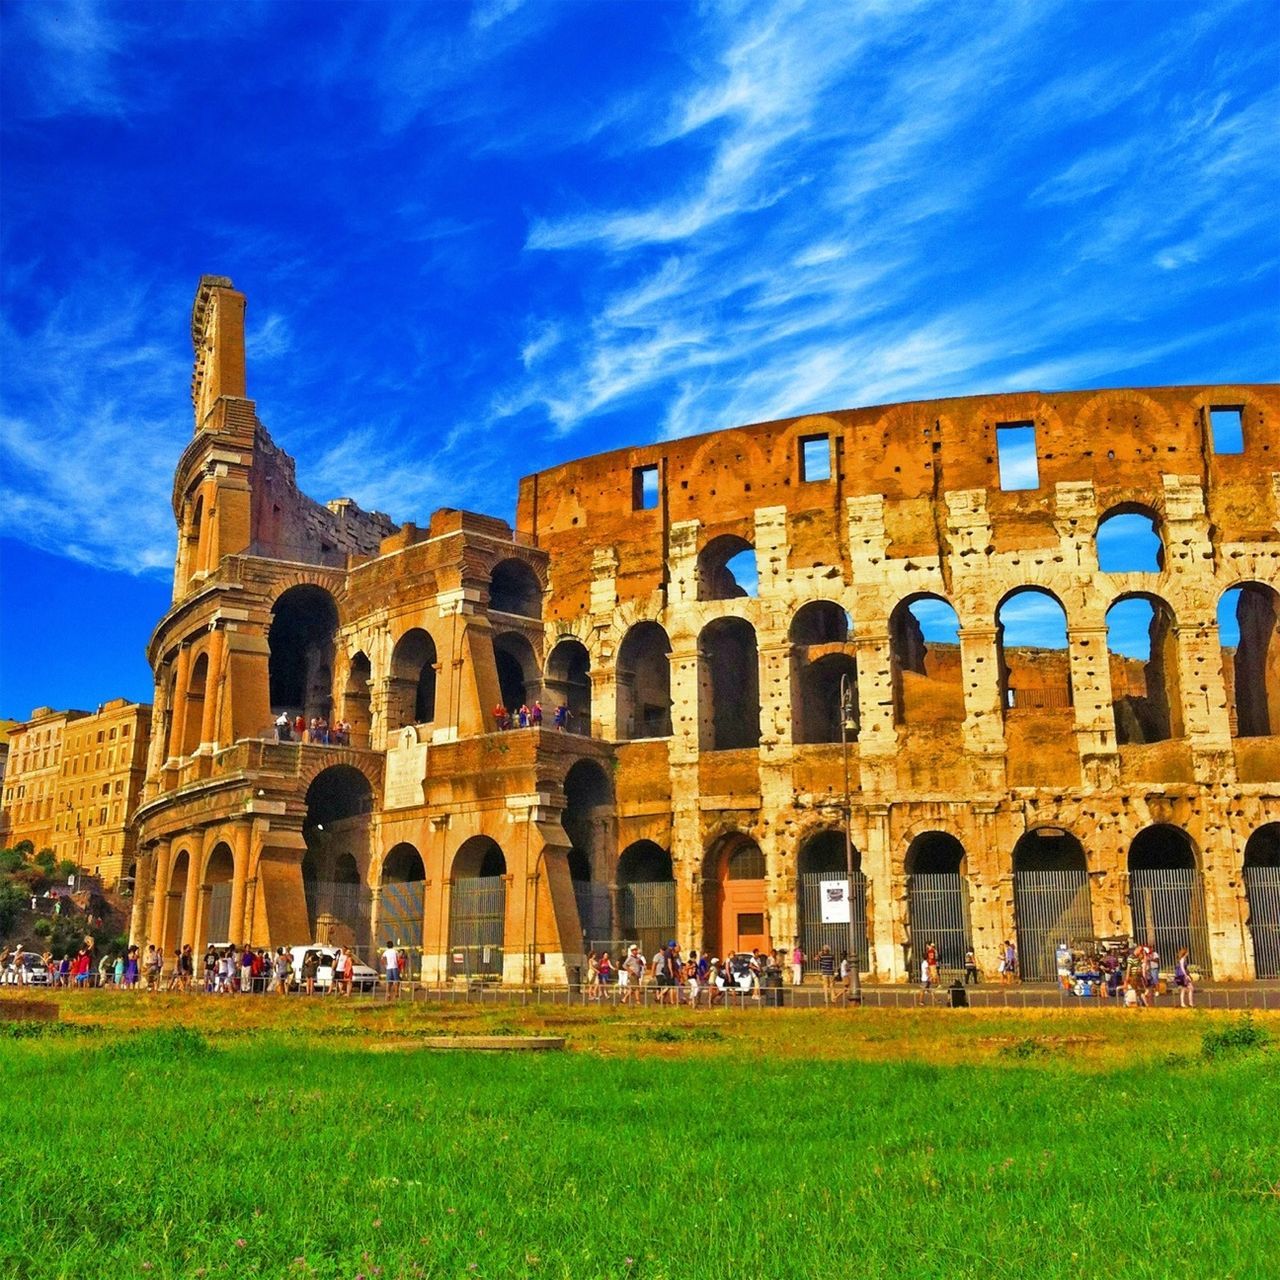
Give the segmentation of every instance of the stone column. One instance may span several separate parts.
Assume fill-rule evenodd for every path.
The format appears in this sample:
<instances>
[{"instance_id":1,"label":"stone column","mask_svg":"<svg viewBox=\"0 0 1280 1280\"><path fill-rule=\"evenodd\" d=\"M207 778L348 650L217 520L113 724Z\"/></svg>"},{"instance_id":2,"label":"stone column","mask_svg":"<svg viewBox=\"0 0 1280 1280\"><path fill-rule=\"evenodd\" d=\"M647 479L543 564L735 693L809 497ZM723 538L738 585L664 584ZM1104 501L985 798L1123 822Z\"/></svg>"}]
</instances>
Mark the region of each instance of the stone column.
<instances>
[{"instance_id":1,"label":"stone column","mask_svg":"<svg viewBox=\"0 0 1280 1280\"><path fill-rule=\"evenodd\" d=\"M1000 660L997 643L998 629L994 624L984 623L977 625L963 625L958 629L966 716L963 729L965 750L979 757L987 790L1003 789L1006 748L1004 736L1004 714L1001 697Z\"/></svg>"},{"instance_id":2,"label":"stone column","mask_svg":"<svg viewBox=\"0 0 1280 1280\"><path fill-rule=\"evenodd\" d=\"M138 853L133 891L133 901L130 919L129 940L131 945L145 945L152 888L152 876L155 853L151 848Z\"/></svg>"},{"instance_id":3,"label":"stone column","mask_svg":"<svg viewBox=\"0 0 1280 1280\"><path fill-rule=\"evenodd\" d=\"M248 940L244 935L245 926L246 898L252 829L247 823L238 823L233 829L233 869L229 926L230 940L241 946Z\"/></svg>"},{"instance_id":4,"label":"stone column","mask_svg":"<svg viewBox=\"0 0 1280 1280\"><path fill-rule=\"evenodd\" d=\"M761 747L767 752L778 747L783 755L789 758L793 737L793 712L791 696L791 645L784 641L758 645L758 674L761 709Z\"/></svg>"},{"instance_id":5,"label":"stone column","mask_svg":"<svg viewBox=\"0 0 1280 1280\"><path fill-rule=\"evenodd\" d=\"M157 842L154 860L154 881L152 905L148 922L150 936L142 940L143 947L148 942L163 941L171 860L171 841L166 838Z\"/></svg>"},{"instance_id":6,"label":"stone column","mask_svg":"<svg viewBox=\"0 0 1280 1280\"><path fill-rule=\"evenodd\" d=\"M226 642L226 633L220 626L211 631L208 649L208 675L203 706L200 751L211 751L217 748L219 700L223 682Z\"/></svg>"},{"instance_id":7,"label":"stone column","mask_svg":"<svg viewBox=\"0 0 1280 1280\"><path fill-rule=\"evenodd\" d=\"M174 702L167 756L168 760L175 760L182 755L187 709L187 698L191 661L189 645L184 642L180 647L178 653L174 686Z\"/></svg>"},{"instance_id":8,"label":"stone column","mask_svg":"<svg viewBox=\"0 0 1280 1280\"><path fill-rule=\"evenodd\" d=\"M185 889L183 919L181 923L181 932L178 942L179 946L190 944L194 948L202 871L212 832L206 830L203 841L197 849L193 849L189 858L187 878Z\"/></svg>"},{"instance_id":9,"label":"stone column","mask_svg":"<svg viewBox=\"0 0 1280 1280\"><path fill-rule=\"evenodd\" d=\"M901 947L896 944L894 922L894 893L890 820L891 806L885 802L866 806L866 836L862 859L862 869L868 880L868 920L869 958L872 978L899 981L904 973L901 958Z\"/></svg>"},{"instance_id":10,"label":"stone column","mask_svg":"<svg viewBox=\"0 0 1280 1280\"><path fill-rule=\"evenodd\" d=\"M1068 656L1077 748L1085 786L1096 789L1108 789L1118 782L1119 757L1117 752L1106 622L1091 618L1068 626Z\"/></svg>"}]
</instances>

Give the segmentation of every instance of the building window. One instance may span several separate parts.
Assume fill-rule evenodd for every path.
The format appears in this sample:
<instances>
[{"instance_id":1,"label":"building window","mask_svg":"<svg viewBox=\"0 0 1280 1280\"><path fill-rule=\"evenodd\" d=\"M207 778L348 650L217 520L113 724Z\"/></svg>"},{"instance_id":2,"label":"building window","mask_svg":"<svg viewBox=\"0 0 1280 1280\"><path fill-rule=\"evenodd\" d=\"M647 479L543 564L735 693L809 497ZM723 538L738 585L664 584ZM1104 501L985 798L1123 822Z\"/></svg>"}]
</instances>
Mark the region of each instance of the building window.
<instances>
[{"instance_id":1,"label":"building window","mask_svg":"<svg viewBox=\"0 0 1280 1280\"><path fill-rule=\"evenodd\" d=\"M633 510L648 510L657 508L659 497L659 481L657 464L633 467L632 485Z\"/></svg>"},{"instance_id":2,"label":"building window","mask_svg":"<svg viewBox=\"0 0 1280 1280\"><path fill-rule=\"evenodd\" d=\"M1000 488L1005 491L1018 490L1033 490L1039 488L1038 467L1034 424L1029 422L997 424L996 433Z\"/></svg>"},{"instance_id":3,"label":"building window","mask_svg":"<svg viewBox=\"0 0 1280 1280\"><path fill-rule=\"evenodd\" d=\"M1238 454L1244 452L1243 431L1243 406L1212 406L1209 412L1213 449L1216 454Z\"/></svg>"},{"instance_id":4,"label":"building window","mask_svg":"<svg viewBox=\"0 0 1280 1280\"><path fill-rule=\"evenodd\" d=\"M803 437L800 442L801 482L825 481L831 479L831 445L829 435L819 435Z\"/></svg>"}]
</instances>

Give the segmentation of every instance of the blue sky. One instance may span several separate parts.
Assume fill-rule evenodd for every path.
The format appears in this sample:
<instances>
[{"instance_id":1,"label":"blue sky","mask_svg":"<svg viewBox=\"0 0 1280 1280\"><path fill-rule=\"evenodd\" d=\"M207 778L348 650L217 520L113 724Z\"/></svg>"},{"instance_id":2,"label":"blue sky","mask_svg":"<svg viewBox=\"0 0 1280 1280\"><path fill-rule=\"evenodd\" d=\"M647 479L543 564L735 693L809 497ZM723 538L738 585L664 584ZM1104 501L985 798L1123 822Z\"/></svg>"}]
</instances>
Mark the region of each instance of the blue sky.
<instances>
[{"instance_id":1,"label":"blue sky","mask_svg":"<svg viewBox=\"0 0 1280 1280\"><path fill-rule=\"evenodd\" d=\"M228 274L249 297L250 395L313 497L349 496L408 520L449 504L511 516L520 474L597 450L825 408L1010 389L1275 379L1279 307L1280 47L1274 3L786 4L567 3L110 5L9 1L0 10L3 183L0 187L0 575L0 714L151 693L142 647L166 600L174 537L168 502L173 464L190 431L188 309L201 272ZM37 605L53 622L24 623Z\"/></svg>"}]
</instances>

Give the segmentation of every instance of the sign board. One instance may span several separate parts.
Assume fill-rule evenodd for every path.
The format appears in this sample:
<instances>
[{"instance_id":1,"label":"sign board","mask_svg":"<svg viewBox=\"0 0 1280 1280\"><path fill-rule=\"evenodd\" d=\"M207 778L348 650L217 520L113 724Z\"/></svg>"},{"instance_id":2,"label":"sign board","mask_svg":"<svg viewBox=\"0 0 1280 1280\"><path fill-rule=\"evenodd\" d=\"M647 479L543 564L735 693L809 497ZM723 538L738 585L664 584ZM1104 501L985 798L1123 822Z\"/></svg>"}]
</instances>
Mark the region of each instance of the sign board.
<instances>
[{"instance_id":1,"label":"sign board","mask_svg":"<svg viewBox=\"0 0 1280 1280\"><path fill-rule=\"evenodd\" d=\"M463 951L455 950L452 954L452 961L454 965L462 966L465 962L465 955Z\"/></svg>"},{"instance_id":2,"label":"sign board","mask_svg":"<svg viewBox=\"0 0 1280 1280\"><path fill-rule=\"evenodd\" d=\"M848 880L843 880L824 881L820 884L821 898L821 923L826 924L850 924L851 905Z\"/></svg>"},{"instance_id":3,"label":"sign board","mask_svg":"<svg viewBox=\"0 0 1280 1280\"><path fill-rule=\"evenodd\" d=\"M410 725L394 735L386 755L384 794L384 808L394 809L418 806L424 803L424 783L427 765L428 743L418 741L417 731Z\"/></svg>"}]
</instances>

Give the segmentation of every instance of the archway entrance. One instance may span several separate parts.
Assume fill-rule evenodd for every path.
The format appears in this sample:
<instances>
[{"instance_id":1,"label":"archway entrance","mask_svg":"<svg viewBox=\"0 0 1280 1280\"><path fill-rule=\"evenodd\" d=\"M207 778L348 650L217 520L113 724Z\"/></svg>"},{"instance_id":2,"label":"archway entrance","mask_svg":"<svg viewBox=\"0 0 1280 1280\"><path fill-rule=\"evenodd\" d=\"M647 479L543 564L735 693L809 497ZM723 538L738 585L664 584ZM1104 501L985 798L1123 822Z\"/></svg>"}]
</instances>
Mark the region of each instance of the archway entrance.
<instances>
[{"instance_id":1,"label":"archway entrance","mask_svg":"<svg viewBox=\"0 0 1280 1280\"><path fill-rule=\"evenodd\" d=\"M592 732L591 707L590 656L584 645L576 639L567 638L558 642L548 658L544 680L544 692L549 704L554 707L565 706L568 712L568 728L577 733L588 735Z\"/></svg>"},{"instance_id":2,"label":"archway entrance","mask_svg":"<svg viewBox=\"0 0 1280 1280\"><path fill-rule=\"evenodd\" d=\"M676 888L670 855L653 841L643 840L628 846L619 860L617 873L620 926L625 941L637 941L647 959L673 937L676 927Z\"/></svg>"},{"instance_id":3,"label":"archway entrance","mask_svg":"<svg viewBox=\"0 0 1280 1280\"><path fill-rule=\"evenodd\" d=\"M954 836L943 832L931 831L919 834L912 840L906 855L909 937L909 973L913 979L918 978L930 942L936 947L940 971L963 972L965 953L972 943L967 882L962 872L965 853L962 843Z\"/></svg>"},{"instance_id":4,"label":"archway entrance","mask_svg":"<svg viewBox=\"0 0 1280 1280\"><path fill-rule=\"evenodd\" d=\"M387 701L387 727L389 732L410 725L430 723L435 719L437 650L432 637L422 628L414 628L400 638L393 649Z\"/></svg>"},{"instance_id":5,"label":"archway entrance","mask_svg":"<svg viewBox=\"0 0 1280 1280\"><path fill-rule=\"evenodd\" d=\"M1211 961L1202 875L1192 842L1185 832L1170 824L1158 824L1141 831L1131 843L1128 860L1132 933L1135 941L1156 947L1164 967L1171 969L1179 948L1187 946L1191 960L1205 976L1211 976Z\"/></svg>"},{"instance_id":6,"label":"archway entrance","mask_svg":"<svg viewBox=\"0 0 1280 1280\"><path fill-rule=\"evenodd\" d=\"M344 695L343 718L350 726L350 745L360 748L367 748L370 743L371 717L371 687L372 679L371 664L367 655L361 650L351 660Z\"/></svg>"},{"instance_id":7,"label":"archway entrance","mask_svg":"<svg viewBox=\"0 0 1280 1280\"><path fill-rule=\"evenodd\" d=\"M767 904L764 855L756 843L741 833L730 833L711 845L704 861L704 947L722 957L756 948L765 951L771 949Z\"/></svg>"},{"instance_id":8,"label":"archway entrance","mask_svg":"<svg viewBox=\"0 0 1280 1280\"><path fill-rule=\"evenodd\" d=\"M423 861L417 849L410 843L403 842L394 846L387 854L382 866L380 890L379 929L381 936L413 951L420 951L423 945L426 879Z\"/></svg>"},{"instance_id":9,"label":"archway entrance","mask_svg":"<svg viewBox=\"0 0 1280 1280\"><path fill-rule=\"evenodd\" d=\"M203 937L197 939L197 951L210 944L222 944L237 941L231 937L231 902L234 861L231 849L225 842L220 842L211 853L205 872L204 884L208 891L206 913L202 931Z\"/></svg>"},{"instance_id":10,"label":"archway entrance","mask_svg":"<svg viewBox=\"0 0 1280 1280\"><path fill-rule=\"evenodd\" d=\"M1260 978L1280 978L1280 823L1271 823L1257 829L1246 843L1244 855L1244 873L1249 905L1249 926L1254 947L1255 977Z\"/></svg>"},{"instance_id":11,"label":"archway entrance","mask_svg":"<svg viewBox=\"0 0 1280 1280\"><path fill-rule=\"evenodd\" d=\"M456 976L501 977L503 969L507 863L499 845L489 837L475 835L463 843L453 861L449 913L449 973Z\"/></svg>"},{"instance_id":12,"label":"archway entrance","mask_svg":"<svg viewBox=\"0 0 1280 1280\"><path fill-rule=\"evenodd\" d=\"M853 883L847 896L849 912L831 902L825 886L835 884L843 887L848 879L844 832L835 830L815 832L800 848L797 863L797 917L799 941L811 967L816 967L816 956L825 944L838 959L849 950L851 912L860 974L870 970L866 910L866 877L861 871L861 851L853 847Z\"/></svg>"},{"instance_id":13,"label":"archway entrance","mask_svg":"<svg viewBox=\"0 0 1280 1280\"><path fill-rule=\"evenodd\" d=\"M619 739L638 739L671 736L670 652L671 646L666 631L656 622L641 622L629 630L620 647L617 664L617 735Z\"/></svg>"},{"instance_id":14,"label":"archway entrance","mask_svg":"<svg viewBox=\"0 0 1280 1280\"><path fill-rule=\"evenodd\" d=\"M579 760L568 770L564 785L566 803L562 825L571 843L568 859L585 950L615 948L610 890L607 880L607 868L612 864L614 847L613 824L614 815L612 786L602 767L593 761Z\"/></svg>"},{"instance_id":15,"label":"archway entrance","mask_svg":"<svg viewBox=\"0 0 1280 1280\"><path fill-rule=\"evenodd\" d=\"M312 941L346 945L362 951L369 946L373 893L360 875L356 850L367 853L369 817L372 807L372 789L366 776L353 766L339 765L322 770L311 782L306 795L307 812L302 831L308 850L301 867Z\"/></svg>"},{"instance_id":16,"label":"archway entrance","mask_svg":"<svg viewBox=\"0 0 1280 1280\"><path fill-rule=\"evenodd\" d=\"M274 604L268 638L270 702L273 719L286 710L291 717L301 713L307 720L319 716L329 719L332 706L332 671L334 659L334 641L338 624L338 612L332 596L319 586L304 584L286 590Z\"/></svg>"},{"instance_id":17,"label":"archway entrance","mask_svg":"<svg viewBox=\"0 0 1280 1280\"><path fill-rule=\"evenodd\" d=\"M531 705L540 698L540 689L536 662L531 645L525 637L516 632L507 632L493 637L495 664L503 707L513 714L523 704Z\"/></svg>"},{"instance_id":18,"label":"archway entrance","mask_svg":"<svg viewBox=\"0 0 1280 1280\"><path fill-rule=\"evenodd\" d=\"M1094 936L1090 892L1085 853L1078 839L1060 828L1042 827L1026 832L1015 845L1013 856L1014 878L1014 910L1020 978L1031 981L1057 981L1056 950L1060 942L1090 942Z\"/></svg>"},{"instance_id":19,"label":"archway entrance","mask_svg":"<svg viewBox=\"0 0 1280 1280\"><path fill-rule=\"evenodd\" d=\"M171 964L174 952L181 944L186 901L186 893L190 867L191 856L185 848L174 857L171 867L167 900L167 909L164 919L164 934L161 944L166 967Z\"/></svg>"}]
</instances>

